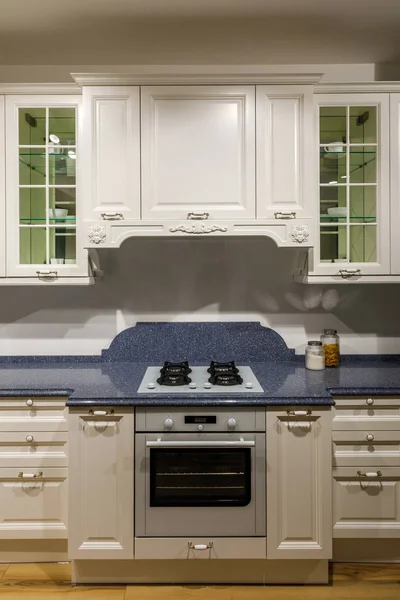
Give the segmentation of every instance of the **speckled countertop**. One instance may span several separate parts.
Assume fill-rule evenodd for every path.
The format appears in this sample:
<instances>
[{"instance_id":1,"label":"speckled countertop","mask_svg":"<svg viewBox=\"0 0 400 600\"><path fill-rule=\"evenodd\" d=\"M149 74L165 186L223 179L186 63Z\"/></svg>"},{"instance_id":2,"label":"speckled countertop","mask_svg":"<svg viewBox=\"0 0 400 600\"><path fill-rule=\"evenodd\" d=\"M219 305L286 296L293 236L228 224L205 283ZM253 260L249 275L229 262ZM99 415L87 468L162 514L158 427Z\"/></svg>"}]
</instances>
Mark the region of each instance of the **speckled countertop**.
<instances>
[{"instance_id":1,"label":"speckled countertop","mask_svg":"<svg viewBox=\"0 0 400 600\"><path fill-rule=\"evenodd\" d=\"M251 366L263 389L263 393L229 395L229 391L213 397L198 394L170 395L148 394L136 394L140 381L149 363L67 363L43 363L37 362L0 364L0 396L41 395L67 395L69 406L90 405L111 405L132 406L155 405L223 405L227 403L239 405L308 404L321 405L333 404L332 396L343 395L400 395L400 363L397 359L382 361L369 359L342 365L339 369L331 369L320 372L306 370L301 361L274 364L252 363Z\"/></svg>"},{"instance_id":2,"label":"speckled countertop","mask_svg":"<svg viewBox=\"0 0 400 600\"><path fill-rule=\"evenodd\" d=\"M100 356L88 357L0 357L0 396L51 395L68 396L68 406L111 405L117 406L196 405L264 405L297 404L334 405L333 397L341 395L400 395L400 357L367 356L344 357L340 368L321 371L309 371L304 368L304 357L296 356L277 333L256 323L237 322L233 323L141 323L120 333ZM147 367L153 365L161 365L164 359L175 360L188 360L193 365L206 365L211 360L233 360L239 364L251 366L264 391L260 393L229 394L229 389L217 395L187 394L181 396L175 393L162 395L153 393L138 394L137 390Z\"/></svg>"}]
</instances>

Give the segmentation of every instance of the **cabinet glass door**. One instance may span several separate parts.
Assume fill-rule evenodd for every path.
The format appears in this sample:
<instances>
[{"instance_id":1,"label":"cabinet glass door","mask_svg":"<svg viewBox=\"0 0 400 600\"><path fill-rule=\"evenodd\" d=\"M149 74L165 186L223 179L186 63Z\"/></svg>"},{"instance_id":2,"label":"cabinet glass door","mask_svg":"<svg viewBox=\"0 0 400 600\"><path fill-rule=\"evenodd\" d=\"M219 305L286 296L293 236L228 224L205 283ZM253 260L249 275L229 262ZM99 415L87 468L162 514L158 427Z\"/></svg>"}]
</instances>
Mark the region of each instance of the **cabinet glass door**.
<instances>
[{"instance_id":1,"label":"cabinet glass door","mask_svg":"<svg viewBox=\"0 0 400 600\"><path fill-rule=\"evenodd\" d=\"M354 97L348 97L348 102L341 102L337 96L333 102L319 104L319 218L320 228L318 272L354 272L358 267L358 274L383 272L389 265L389 249L386 236L389 224L388 153L388 129L387 94L378 99L375 95L374 101L369 97L358 96L360 103L353 101Z\"/></svg>"},{"instance_id":2,"label":"cabinet glass door","mask_svg":"<svg viewBox=\"0 0 400 600\"><path fill-rule=\"evenodd\" d=\"M19 265L59 265L76 264L76 107L27 107L18 107L18 156L19 160L18 181L19 207Z\"/></svg>"}]
</instances>

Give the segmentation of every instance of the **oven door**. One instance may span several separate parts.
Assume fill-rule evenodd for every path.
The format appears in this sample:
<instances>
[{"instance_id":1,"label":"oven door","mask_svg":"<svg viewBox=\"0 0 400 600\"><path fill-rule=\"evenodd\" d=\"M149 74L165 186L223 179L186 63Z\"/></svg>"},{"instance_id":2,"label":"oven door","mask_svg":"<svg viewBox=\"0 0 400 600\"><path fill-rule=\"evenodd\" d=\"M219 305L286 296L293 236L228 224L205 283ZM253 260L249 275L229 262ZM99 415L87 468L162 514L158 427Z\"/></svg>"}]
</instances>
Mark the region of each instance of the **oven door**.
<instances>
[{"instance_id":1,"label":"oven door","mask_svg":"<svg viewBox=\"0 0 400 600\"><path fill-rule=\"evenodd\" d=\"M147 536L154 537L222 536L237 537L265 536L265 434L221 434L213 433L183 434L136 434L136 524L135 528L137 537Z\"/></svg>"}]
</instances>

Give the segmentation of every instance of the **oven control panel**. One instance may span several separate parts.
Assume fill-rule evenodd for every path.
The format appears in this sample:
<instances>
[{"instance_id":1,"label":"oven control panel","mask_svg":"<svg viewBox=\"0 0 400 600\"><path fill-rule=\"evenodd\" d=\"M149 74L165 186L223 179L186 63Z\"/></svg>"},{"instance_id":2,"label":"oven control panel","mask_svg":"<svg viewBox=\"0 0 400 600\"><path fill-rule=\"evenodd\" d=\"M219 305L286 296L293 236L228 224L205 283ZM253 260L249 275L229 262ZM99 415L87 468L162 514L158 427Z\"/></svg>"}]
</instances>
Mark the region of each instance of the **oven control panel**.
<instances>
[{"instance_id":1,"label":"oven control panel","mask_svg":"<svg viewBox=\"0 0 400 600\"><path fill-rule=\"evenodd\" d=\"M143 432L232 432L265 431L265 407L241 407L234 409L227 407L184 407L180 407L150 407L146 408L138 407L136 411L136 432Z\"/></svg>"}]
</instances>

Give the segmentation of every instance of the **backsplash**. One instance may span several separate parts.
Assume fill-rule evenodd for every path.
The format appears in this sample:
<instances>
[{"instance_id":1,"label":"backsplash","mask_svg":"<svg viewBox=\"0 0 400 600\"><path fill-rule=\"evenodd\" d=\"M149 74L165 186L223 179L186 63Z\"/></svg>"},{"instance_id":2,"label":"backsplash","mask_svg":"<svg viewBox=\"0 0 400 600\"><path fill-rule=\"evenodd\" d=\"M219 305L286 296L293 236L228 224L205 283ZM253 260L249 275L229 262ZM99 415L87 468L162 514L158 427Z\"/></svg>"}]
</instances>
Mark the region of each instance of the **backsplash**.
<instances>
[{"instance_id":1,"label":"backsplash","mask_svg":"<svg viewBox=\"0 0 400 600\"><path fill-rule=\"evenodd\" d=\"M0 355L97 355L107 348L118 333L140 321L258 321L278 332L290 348L302 354L307 340L317 338L324 327L334 327L340 332L343 354L400 354L400 284L368 284L327 286L295 284L292 277L297 258L297 250L279 249L268 238L258 238L158 239L140 238L126 241L119 250L100 251L101 265L105 272L104 279L89 288L70 287L47 288L5 287L1 289L0 316Z\"/></svg>"}]
</instances>

